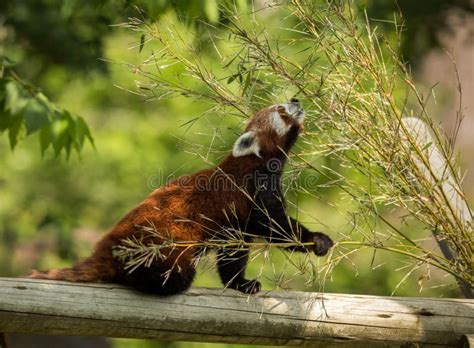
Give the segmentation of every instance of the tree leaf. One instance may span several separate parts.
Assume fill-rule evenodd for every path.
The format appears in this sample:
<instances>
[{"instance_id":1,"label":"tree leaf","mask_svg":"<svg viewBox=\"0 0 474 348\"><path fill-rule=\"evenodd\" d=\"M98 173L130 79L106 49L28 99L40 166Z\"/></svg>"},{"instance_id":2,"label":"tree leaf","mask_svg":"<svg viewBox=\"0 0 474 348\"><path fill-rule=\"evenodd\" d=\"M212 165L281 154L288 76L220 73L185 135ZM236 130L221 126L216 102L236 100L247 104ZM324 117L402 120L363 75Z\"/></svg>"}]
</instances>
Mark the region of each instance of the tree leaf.
<instances>
[{"instance_id":1,"label":"tree leaf","mask_svg":"<svg viewBox=\"0 0 474 348\"><path fill-rule=\"evenodd\" d=\"M23 127L23 119L21 116L17 116L13 118L9 127L9 137L11 150L13 151L21 135L21 131Z\"/></svg>"},{"instance_id":2,"label":"tree leaf","mask_svg":"<svg viewBox=\"0 0 474 348\"><path fill-rule=\"evenodd\" d=\"M43 158L45 152L50 145L52 140L50 125L48 124L41 128L39 135L41 154Z\"/></svg>"},{"instance_id":3,"label":"tree leaf","mask_svg":"<svg viewBox=\"0 0 474 348\"><path fill-rule=\"evenodd\" d=\"M23 114L26 130L26 134L28 135L32 134L42 128L48 121L48 110L40 103L35 100L30 100L25 106L23 110Z\"/></svg>"},{"instance_id":4,"label":"tree leaf","mask_svg":"<svg viewBox=\"0 0 474 348\"><path fill-rule=\"evenodd\" d=\"M86 138L88 140L94 149L95 149L95 143L89 128L87 124L84 120L83 118L78 116L77 118L76 125L76 130L82 139L83 142Z\"/></svg>"},{"instance_id":5,"label":"tree leaf","mask_svg":"<svg viewBox=\"0 0 474 348\"><path fill-rule=\"evenodd\" d=\"M11 126L12 118L10 115L10 113L0 108L0 132L3 132Z\"/></svg>"},{"instance_id":6,"label":"tree leaf","mask_svg":"<svg viewBox=\"0 0 474 348\"><path fill-rule=\"evenodd\" d=\"M73 148L79 153L86 138L95 149L93 138L86 123L82 118L74 116L66 110L56 107L43 93L27 92L24 86L9 77L4 78L0 77L0 134L8 130L11 150L13 150L21 138L26 135L30 135L39 131L40 148L42 157L44 156L46 150L52 145L56 156L59 156L64 148L68 159Z\"/></svg>"},{"instance_id":7,"label":"tree leaf","mask_svg":"<svg viewBox=\"0 0 474 348\"><path fill-rule=\"evenodd\" d=\"M51 129L52 139L52 145L56 156L58 156L65 145L67 140L68 134L68 121L61 112L57 112L55 116L56 119L53 121Z\"/></svg>"},{"instance_id":8,"label":"tree leaf","mask_svg":"<svg viewBox=\"0 0 474 348\"><path fill-rule=\"evenodd\" d=\"M18 114L22 110L26 103L26 100L22 98L19 86L14 81L9 81L5 87L5 100L4 109L8 111L13 115Z\"/></svg>"}]
</instances>

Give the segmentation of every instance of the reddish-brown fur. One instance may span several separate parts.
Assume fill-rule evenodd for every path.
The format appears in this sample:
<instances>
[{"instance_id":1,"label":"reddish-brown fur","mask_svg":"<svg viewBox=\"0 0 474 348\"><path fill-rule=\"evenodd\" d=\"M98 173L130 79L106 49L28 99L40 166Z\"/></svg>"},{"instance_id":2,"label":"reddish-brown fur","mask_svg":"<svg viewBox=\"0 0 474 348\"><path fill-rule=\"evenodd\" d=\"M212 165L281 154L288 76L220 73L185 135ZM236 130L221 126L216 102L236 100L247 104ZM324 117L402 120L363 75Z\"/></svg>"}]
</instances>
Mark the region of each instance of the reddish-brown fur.
<instances>
[{"instance_id":1,"label":"reddish-brown fur","mask_svg":"<svg viewBox=\"0 0 474 348\"><path fill-rule=\"evenodd\" d=\"M143 226L153 228L165 234L169 234L176 241L203 241L213 236L208 232L217 230L224 226L229 226L228 216L236 216L244 219L249 213L252 203L250 199L239 189L227 191L226 195L222 195L223 192L203 189L207 187L242 185L244 177L248 172L249 168L258 167L254 158L233 158L230 154L218 167L204 170L177 180L155 190L142 202L117 223L113 229L98 243L92 256L73 268L60 270L53 269L46 273L36 272L30 277L36 278L61 279L71 281L85 282L98 280L109 281L122 277L124 272L122 266L112 254L113 247L120 244L122 240L135 236L139 238L147 234L150 242L159 243L159 240L151 240L152 236L144 232ZM196 178L199 178L199 185L203 190L196 189ZM182 255L180 259L187 259L187 255Z\"/></svg>"},{"instance_id":2,"label":"reddish-brown fur","mask_svg":"<svg viewBox=\"0 0 474 348\"><path fill-rule=\"evenodd\" d=\"M196 252L195 248L178 250L164 249L160 251L168 257L164 260L157 260L148 268L142 268L131 273L124 269L124 263L112 255L115 246L120 245L124 239L135 237L147 243L161 244L164 238L170 238L174 241L197 242L208 240L224 228L244 229L240 225L249 218L254 203L251 196L256 192L247 182L249 173L253 173L260 168L264 168L270 159L279 158L284 162L285 154L293 144L301 128L300 124L295 122L279 109L282 119L294 130L283 136L277 136L268 123L268 113L277 110L275 107L262 110L249 122L247 129L258 129L257 134L262 156L250 155L236 157L229 155L216 167L200 171L190 176L185 176L154 191L142 202L122 219L115 226L96 246L93 255L69 269L53 269L46 272L33 272L31 278L66 280L74 282L87 282L100 281L130 284L141 290L159 293L164 295L181 292L188 288L194 276L194 269L191 264ZM155 229L162 237L146 232L143 227ZM173 270L166 279L163 274L169 270ZM168 282L168 286L161 284Z\"/></svg>"}]
</instances>

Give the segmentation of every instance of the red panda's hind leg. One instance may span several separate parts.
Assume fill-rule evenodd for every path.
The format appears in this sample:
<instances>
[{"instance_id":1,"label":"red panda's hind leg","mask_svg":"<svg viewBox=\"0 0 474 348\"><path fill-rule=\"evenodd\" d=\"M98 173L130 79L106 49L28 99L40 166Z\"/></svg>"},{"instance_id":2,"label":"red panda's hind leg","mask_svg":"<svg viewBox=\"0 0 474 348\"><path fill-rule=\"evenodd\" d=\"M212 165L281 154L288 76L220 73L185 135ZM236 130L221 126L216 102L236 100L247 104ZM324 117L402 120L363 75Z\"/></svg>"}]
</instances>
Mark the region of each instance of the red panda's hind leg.
<instances>
[{"instance_id":1,"label":"red panda's hind leg","mask_svg":"<svg viewBox=\"0 0 474 348\"><path fill-rule=\"evenodd\" d=\"M179 259L178 262L171 263L172 258L168 257L167 261L155 260L149 267L141 266L131 272L124 275L122 282L127 285L131 286L142 292L164 296L168 296L181 293L189 289L194 279L196 271L190 260L183 260Z\"/></svg>"}]
</instances>

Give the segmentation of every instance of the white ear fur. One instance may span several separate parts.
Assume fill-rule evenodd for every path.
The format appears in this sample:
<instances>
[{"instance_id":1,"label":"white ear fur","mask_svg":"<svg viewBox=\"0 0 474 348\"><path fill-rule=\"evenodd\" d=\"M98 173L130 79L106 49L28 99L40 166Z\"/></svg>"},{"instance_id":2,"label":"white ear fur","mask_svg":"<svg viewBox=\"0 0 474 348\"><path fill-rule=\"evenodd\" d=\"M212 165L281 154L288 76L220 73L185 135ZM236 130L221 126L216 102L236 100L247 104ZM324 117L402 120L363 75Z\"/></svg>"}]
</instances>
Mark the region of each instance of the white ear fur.
<instances>
[{"instance_id":1,"label":"white ear fur","mask_svg":"<svg viewBox=\"0 0 474 348\"><path fill-rule=\"evenodd\" d=\"M255 131L248 131L239 137L236 141L233 147L232 155L235 157L239 157L251 154L255 154L256 156L260 157L259 153L260 149Z\"/></svg>"}]
</instances>

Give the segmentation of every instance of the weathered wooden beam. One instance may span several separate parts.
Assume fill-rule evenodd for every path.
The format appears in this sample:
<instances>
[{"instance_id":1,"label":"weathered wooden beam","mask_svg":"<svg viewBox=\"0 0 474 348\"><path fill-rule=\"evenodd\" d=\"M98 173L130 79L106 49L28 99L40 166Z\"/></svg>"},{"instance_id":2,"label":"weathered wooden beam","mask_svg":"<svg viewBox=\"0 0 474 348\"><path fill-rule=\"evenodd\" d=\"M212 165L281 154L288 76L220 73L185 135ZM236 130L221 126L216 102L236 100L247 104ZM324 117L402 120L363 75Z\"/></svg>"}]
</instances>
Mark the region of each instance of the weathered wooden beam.
<instances>
[{"instance_id":1,"label":"weathered wooden beam","mask_svg":"<svg viewBox=\"0 0 474 348\"><path fill-rule=\"evenodd\" d=\"M168 297L161 297L141 294L129 289L113 284L78 284L62 282L16 278L0 278L0 332L9 332L60 335L123 337L136 338L155 338L163 340L221 342L270 345L290 345L311 347L356 346L398 346L410 343L432 347L459 346L462 335L474 334L474 301L467 299L436 299L384 297L322 293L288 292L262 292L258 295L246 296L231 290L195 288L184 294Z\"/></svg>"}]
</instances>

